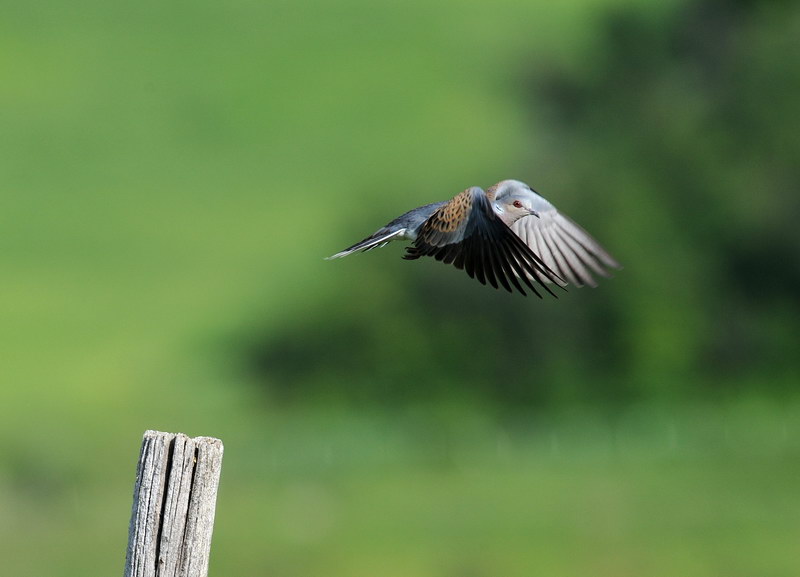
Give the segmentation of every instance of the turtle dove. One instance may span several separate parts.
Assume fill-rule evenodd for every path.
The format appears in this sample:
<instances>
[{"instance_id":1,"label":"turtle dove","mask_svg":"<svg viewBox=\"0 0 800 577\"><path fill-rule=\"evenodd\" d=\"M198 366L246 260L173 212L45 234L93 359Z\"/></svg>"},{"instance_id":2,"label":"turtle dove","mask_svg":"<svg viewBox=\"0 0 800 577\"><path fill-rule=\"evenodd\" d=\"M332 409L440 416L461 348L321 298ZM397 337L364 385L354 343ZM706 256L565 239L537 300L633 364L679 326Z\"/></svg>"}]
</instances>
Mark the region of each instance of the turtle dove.
<instances>
[{"instance_id":1,"label":"turtle dove","mask_svg":"<svg viewBox=\"0 0 800 577\"><path fill-rule=\"evenodd\" d=\"M485 190L478 187L471 187L447 201L430 204L416 208L395 219L365 239L328 258L333 259L383 246L394 240L412 241L403 258L411 261L427 255L463 270L482 283L511 292L515 289L525 295L523 284L541 299L541 288L556 297L549 285L554 284L563 288L566 284L597 286L592 274L609 277L608 269L620 268L619 263L591 236L525 183L514 180L504 180Z\"/></svg>"}]
</instances>

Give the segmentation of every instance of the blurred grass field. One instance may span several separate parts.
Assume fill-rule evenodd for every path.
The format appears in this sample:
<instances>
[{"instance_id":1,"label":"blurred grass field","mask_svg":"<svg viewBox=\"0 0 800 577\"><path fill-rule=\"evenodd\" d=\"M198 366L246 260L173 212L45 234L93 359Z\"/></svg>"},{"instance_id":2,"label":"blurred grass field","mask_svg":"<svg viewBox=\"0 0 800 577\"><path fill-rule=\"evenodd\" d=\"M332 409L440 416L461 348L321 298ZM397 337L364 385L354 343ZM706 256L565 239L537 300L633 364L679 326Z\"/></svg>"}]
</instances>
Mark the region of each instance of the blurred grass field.
<instances>
[{"instance_id":1,"label":"blurred grass field","mask_svg":"<svg viewBox=\"0 0 800 577\"><path fill-rule=\"evenodd\" d=\"M588 572L601 575L790 575L798 568L795 552L800 504L796 489L798 445L798 409L753 402L725 408L682 410L632 409L624 413L572 412L498 428L470 410L421 408L396 414L307 411L262 415L261 427L246 418L233 427L224 414L214 419L227 442L212 556L213 573L297 575L527 575L535 569L557 576ZM43 438L39 450L17 456L4 487L4 545L8 571L15 574L85 575L89 558L96 571L118 571L123 556L137 438L109 427L83 445L94 454L72 451L66 459L61 438Z\"/></svg>"},{"instance_id":2,"label":"blurred grass field","mask_svg":"<svg viewBox=\"0 0 800 577\"><path fill-rule=\"evenodd\" d=\"M524 72L546 60L550 68L591 75L601 14L634 9L655 20L681 4L586 0L554 4L513 0L488 3L253 2L130 4L89 0L68 4L10 1L0 22L0 344L0 555L6 575L69 577L122 571L138 441L147 428L221 437L227 445L211 561L211 575L408 575L457 577L551 575L796 575L800 566L795 544L800 536L800 409L792 371L725 377L737 387L704 397L682 396L693 382L671 382L670 362L686 357L676 336L703 331L702 322L666 326L676 310L640 272L652 264L626 242L626 211L604 208L607 220L595 223L627 269L596 291L573 291L558 301L501 301L499 319L524 305L532 323L541 317L560 329L552 338L570 341L589 300L622 292L637 312L658 300L657 323L636 346L657 350L636 366L669 392L617 404L579 398L584 385L569 389L556 407L529 406L500 418L498 408L452 382L450 398L399 403L332 402L324 395L284 404L264 392L264 375L253 375L242 350L288 326L323 335L330 319L387 316L382 356L403 358L374 376L376 389L385 378L424 380L430 367L404 360L439 355L435 339L413 334L413 319L405 316L408 283L446 286L484 312L475 312L476 323L490 322L497 295L429 262L408 268L393 246L358 263L322 260L402 211L502 177L539 178L569 214L591 216L556 143L540 136L549 129L526 106ZM798 339L790 302L759 326L783 335L787 352ZM329 374L344 390L358 379L346 373ZM686 285L679 285L677 303L686 304ZM778 396L764 383L785 382ZM588 341L588 358L604 347ZM606 373L595 386L614 384Z\"/></svg>"}]
</instances>

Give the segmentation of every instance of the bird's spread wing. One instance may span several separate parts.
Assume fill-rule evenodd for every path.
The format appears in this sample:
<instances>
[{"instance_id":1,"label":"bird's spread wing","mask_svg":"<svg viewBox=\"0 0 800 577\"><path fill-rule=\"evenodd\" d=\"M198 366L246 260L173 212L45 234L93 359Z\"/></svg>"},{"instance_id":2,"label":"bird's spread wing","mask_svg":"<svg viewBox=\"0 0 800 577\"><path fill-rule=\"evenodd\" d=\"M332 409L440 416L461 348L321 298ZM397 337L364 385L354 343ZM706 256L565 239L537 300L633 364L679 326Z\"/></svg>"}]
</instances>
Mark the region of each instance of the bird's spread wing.
<instances>
[{"instance_id":1,"label":"bird's spread wing","mask_svg":"<svg viewBox=\"0 0 800 577\"><path fill-rule=\"evenodd\" d=\"M544 198L540 197L534 207L540 217L527 216L514 223L511 228L534 253L538 255L547 267L569 283L579 286L588 285L593 287L597 284L592 275L608 277L610 268L620 268L619 263L593 238L583 229L563 214ZM538 280L546 282L550 280L547 276L541 276Z\"/></svg>"},{"instance_id":2,"label":"bird's spread wing","mask_svg":"<svg viewBox=\"0 0 800 577\"><path fill-rule=\"evenodd\" d=\"M461 193L435 211L420 228L412 246L408 247L404 258L410 260L428 256L466 271L469 276L484 284L488 283L495 288L501 286L510 292L514 289L526 295L520 280L537 295L542 297L533 281L555 296L545 281L563 284L562 280L507 226L495 214L484 191L476 186Z\"/></svg>"}]
</instances>

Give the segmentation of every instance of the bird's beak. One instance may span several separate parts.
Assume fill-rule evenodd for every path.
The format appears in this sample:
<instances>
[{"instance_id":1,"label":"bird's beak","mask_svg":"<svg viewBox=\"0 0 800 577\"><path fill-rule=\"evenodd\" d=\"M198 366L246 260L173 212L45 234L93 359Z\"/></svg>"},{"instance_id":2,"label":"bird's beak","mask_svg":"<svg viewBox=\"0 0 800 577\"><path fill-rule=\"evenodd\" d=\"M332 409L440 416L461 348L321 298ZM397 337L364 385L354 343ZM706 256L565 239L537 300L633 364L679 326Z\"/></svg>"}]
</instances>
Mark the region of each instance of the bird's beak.
<instances>
[{"instance_id":1,"label":"bird's beak","mask_svg":"<svg viewBox=\"0 0 800 577\"><path fill-rule=\"evenodd\" d=\"M530 213L530 215L536 217L536 218L540 218L540 216L538 212L534 210L531 210Z\"/></svg>"}]
</instances>

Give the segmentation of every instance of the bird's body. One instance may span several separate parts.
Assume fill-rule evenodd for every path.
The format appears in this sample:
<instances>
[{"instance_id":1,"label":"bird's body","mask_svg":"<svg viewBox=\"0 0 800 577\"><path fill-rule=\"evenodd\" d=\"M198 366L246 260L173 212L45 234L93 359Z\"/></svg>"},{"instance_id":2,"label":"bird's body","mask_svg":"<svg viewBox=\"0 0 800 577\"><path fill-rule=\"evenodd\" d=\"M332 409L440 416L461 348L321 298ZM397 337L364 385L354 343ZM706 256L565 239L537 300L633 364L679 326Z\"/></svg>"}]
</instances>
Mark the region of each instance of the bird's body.
<instances>
[{"instance_id":1,"label":"bird's body","mask_svg":"<svg viewBox=\"0 0 800 577\"><path fill-rule=\"evenodd\" d=\"M394 240L412 241L403 258L411 261L426 255L462 269L483 284L489 283L496 288L500 286L511 292L515 289L525 295L522 283L540 297L537 286L552 294L549 284L554 283L561 286L568 284L597 286L591 273L609 277L607 268L619 268L619 264L584 230L556 210L554 206L521 181L505 180L484 191L478 187L471 187L447 201L433 203L416 208L395 219L368 237L329 258L333 259L383 246Z\"/></svg>"}]
</instances>

